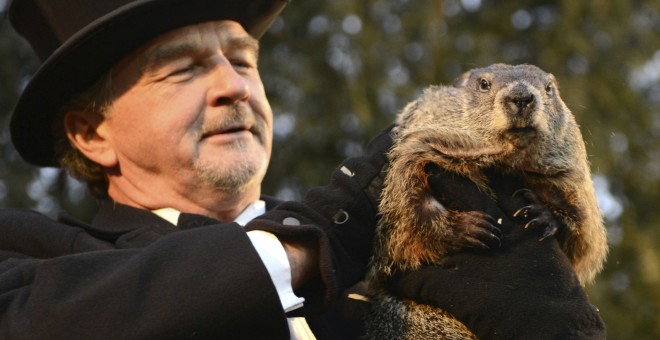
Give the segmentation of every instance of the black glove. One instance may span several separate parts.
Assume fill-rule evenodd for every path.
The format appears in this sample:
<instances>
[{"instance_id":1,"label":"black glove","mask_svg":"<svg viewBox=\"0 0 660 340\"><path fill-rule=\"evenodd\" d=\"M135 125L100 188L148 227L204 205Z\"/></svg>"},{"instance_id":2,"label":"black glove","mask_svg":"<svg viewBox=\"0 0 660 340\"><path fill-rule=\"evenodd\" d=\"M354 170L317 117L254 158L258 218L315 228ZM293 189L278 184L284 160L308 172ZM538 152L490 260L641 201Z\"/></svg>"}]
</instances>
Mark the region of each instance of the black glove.
<instances>
[{"instance_id":1,"label":"black glove","mask_svg":"<svg viewBox=\"0 0 660 340\"><path fill-rule=\"evenodd\" d=\"M403 298L441 307L469 327L481 339L605 339L605 327L595 307L590 304L557 240L551 236L539 241L547 231L537 225L524 229L535 216L512 218L515 212L530 205L526 195L512 195L523 187L517 179L494 172L490 179L498 200L498 205L471 182L456 176L438 171L429 178L429 183L441 202L452 209L485 211L496 220L502 219L500 227L503 233L501 248L486 250L468 250L450 255L439 265L428 265L414 271L396 274L388 284L393 293ZM534 207L537 214L544 214L544 207Z\"/></svg>"},{"instance_id":2,"label":"black glove","mask_svg":"<svg viewBox=\"0 0 660 340\"><path fill-rule=\"evenodd\" d=\"M377 220L378 202L383 181L383 170L387 163L386 154L392 146L391 125L370 142L365 156L347 159L333 172L331 182L328 186L316 188L309 191L302 202L286 202L247 224L246 230L262 230L270 232L281 238L305 238L318 240L320 248L320 268L322 284L312 283L298 292L308 300L305 305L305 309L315 309L319 306L310 307L315 303L310 297L318 295L321 288L324 292L326 305L335 301L339 293L349 288L363 278L371 252L373 237Z\"/></svg>"}]
</instances>

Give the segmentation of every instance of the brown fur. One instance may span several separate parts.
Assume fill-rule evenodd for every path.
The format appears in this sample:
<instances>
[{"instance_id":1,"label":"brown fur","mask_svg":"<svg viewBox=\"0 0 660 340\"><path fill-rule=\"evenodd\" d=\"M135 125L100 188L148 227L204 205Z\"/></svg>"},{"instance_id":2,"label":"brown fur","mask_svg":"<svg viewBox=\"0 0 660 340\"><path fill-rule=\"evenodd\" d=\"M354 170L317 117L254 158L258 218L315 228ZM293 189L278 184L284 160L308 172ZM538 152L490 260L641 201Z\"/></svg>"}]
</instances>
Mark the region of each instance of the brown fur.
<instances>
[{"instance_id":1,"label":"brown fur","mask_svg":"<svg viewBox=\"0 0 660 340\"><path fill-rule=\"evenodd\" d=\"M459 235L452 229L453 212L445 208L433 196L427 182L426 166L432 162L449 171L458 173L472 180L485 192L489 192L488 184L482 172L485 168L496 166L522 177L525 183L565 226L560 242L582 284L589 283L602 268L608 251L606 235L591 178L589 166L582 136L572 114L560 98L555 78L532 65L513 66L498 64L469 71L456 81L454 87L432 86L417 100L409 104L399 116L394 135L394 146L389 154L390 166L385 182L380 208L382 219L376 234L376 245L369 279L372 286L376 288L396 270L414 269L425 263L439 263L450 248L451 240ZM533 95L534 101L527 111L518 111L509 98ZM484 80L490 85L480 89Z\"/></svg>"}]
</instances>

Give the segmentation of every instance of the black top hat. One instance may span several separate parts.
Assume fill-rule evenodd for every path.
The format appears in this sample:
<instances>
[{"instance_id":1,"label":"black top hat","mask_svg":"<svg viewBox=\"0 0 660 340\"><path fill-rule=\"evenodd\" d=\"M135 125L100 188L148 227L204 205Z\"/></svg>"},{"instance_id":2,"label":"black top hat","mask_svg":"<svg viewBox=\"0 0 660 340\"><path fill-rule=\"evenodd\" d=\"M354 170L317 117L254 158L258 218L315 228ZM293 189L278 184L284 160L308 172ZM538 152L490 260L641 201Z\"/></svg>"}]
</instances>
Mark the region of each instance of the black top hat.
<instances>
[{"instance_id":1,"label":"black top hat","mask_svg":"<svg viewBox=\"0 0 660 340\"><path fill-rule=\"evenodd\" d=\"M54 150L53 122L59 109L75 95L89 87L122 58L141 45L163 33L188 25L214 20L229 19L237 21L255 38L260 38L273 22L290 0L14 0L9 7L9 18L16 31L27 39L43 63L24 90L14 110L10 128L13 143L18 152L26 161L38 166L58 166Z\"/></svg>"}]
</instances>

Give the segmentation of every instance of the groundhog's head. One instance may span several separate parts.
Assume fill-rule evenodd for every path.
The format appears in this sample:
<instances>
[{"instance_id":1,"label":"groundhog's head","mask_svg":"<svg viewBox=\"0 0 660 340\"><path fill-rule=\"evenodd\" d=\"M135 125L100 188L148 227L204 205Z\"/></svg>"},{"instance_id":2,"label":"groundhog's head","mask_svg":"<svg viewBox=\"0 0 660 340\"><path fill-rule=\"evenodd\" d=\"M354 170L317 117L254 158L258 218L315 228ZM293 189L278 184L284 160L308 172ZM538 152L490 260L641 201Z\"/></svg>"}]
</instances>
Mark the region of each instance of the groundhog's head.
<instances>
[{"instance_id":1,"label":"groundhog's head","mask_svg":"<svg viewBox=\"0 0 660 340\"><path fill-rule=\"evenodd\" d=\"M500 142L511 144L513 152L531 152L539 156L546 156L550 153L555 153L563 148L574 149L575 137L579 133L572 114L560 97L558 85L554 76L533 65L515 65L495 64L490 66L469 71L456 80L454 86L466 91L468 98L466 104L471 115L486 129L490 130ZM545 174L552 169L542 169ZM541 169L526 169L535 171Z\"/></svg>"}]
</instances>

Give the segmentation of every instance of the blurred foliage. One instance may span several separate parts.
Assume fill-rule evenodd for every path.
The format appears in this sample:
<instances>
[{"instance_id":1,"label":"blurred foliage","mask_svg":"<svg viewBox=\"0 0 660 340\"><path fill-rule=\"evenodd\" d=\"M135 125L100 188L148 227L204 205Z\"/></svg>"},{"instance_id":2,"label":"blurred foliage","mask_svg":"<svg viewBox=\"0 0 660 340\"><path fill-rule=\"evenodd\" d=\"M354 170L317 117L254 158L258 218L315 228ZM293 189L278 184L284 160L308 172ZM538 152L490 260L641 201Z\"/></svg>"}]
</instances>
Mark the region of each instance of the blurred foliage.
<instances>
[{"instance_id":1,"label":"blurred foliage","mask_svg":"<svg viewBox=\"0 0 660 340\"><path fill-rule=\"evenodd\" d=\"M295 0L262 41L260 68L276 116L274 154L263 192L298 200L308 187L325 183L333 167L344 157L360 154L369 138L391 123L396 113L430 83L449 83L463 71L496 62L536 64L558 78L562 97L576 115L587 143L600 202L607 220L611 252L605 272L587 289L593 302L599 307L612 339L660 339L660 210L655 207L660 197L660 5L657 0L527 1L463 0L337 0L320 2ZM13 102L38 63L28 48L3 21L0 29L0 207L32 207L51 215L64 208L86 218L92 215L95 202L84 193L84 187L54 169L36 169L23 163L14 151L6 128Z\"/></svg>"}]
</instances>

